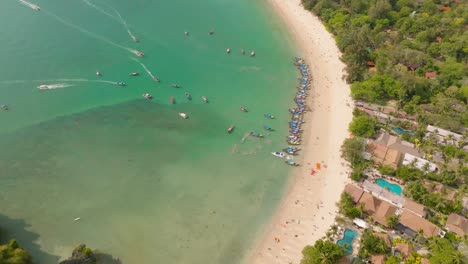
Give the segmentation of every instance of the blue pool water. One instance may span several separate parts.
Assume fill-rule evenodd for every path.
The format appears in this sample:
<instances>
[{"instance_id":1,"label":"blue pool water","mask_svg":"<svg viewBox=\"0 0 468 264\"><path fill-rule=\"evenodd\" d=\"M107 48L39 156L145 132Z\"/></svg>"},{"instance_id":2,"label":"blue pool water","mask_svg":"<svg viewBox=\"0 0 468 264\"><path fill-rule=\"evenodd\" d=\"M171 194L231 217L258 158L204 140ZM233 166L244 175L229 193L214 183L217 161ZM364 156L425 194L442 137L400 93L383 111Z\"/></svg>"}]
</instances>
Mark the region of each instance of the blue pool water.
<instances>
[{"instance_id":1,"label":"blue pool water","mask_svg":"<svg viewBox=\"0 0 468 264\"><path fill-rule=\"evenodd\" d=\"M356 236L357 236L357 232L354 230L350 229L346 229L344 233L344 237L341 239L337 241L337 244L341 246L345 245L345 251L346 255L347 255L351 254L353 250L352 247L352 243Z\"/></svg>"},{"instance_id":2,"label":"blue pool water","mask_svg":"<svg viewBox=\"0 0 468 264\"><path fill-rule=\"evenodd\" d=\"M402 191L401 185L395 184L390 183L384 179L378 178L380 179L376 179L375 182L377 185L383 188L387 187L389 191L390 191L398 195L401 195Z\"/></svg>"},{"instance_id":3,"label":"blue pool water","mask_svg":"<svg viewBox=\"0 0 468 264\"><path fill-rule=\"evenodd\" d=\"M399 127L397 128L396 128L391 129L400 135L403 135L401 134L406 133L412 135L413 133L413 131L409 130L405 130Z\"/></svg>"}]
</instances>

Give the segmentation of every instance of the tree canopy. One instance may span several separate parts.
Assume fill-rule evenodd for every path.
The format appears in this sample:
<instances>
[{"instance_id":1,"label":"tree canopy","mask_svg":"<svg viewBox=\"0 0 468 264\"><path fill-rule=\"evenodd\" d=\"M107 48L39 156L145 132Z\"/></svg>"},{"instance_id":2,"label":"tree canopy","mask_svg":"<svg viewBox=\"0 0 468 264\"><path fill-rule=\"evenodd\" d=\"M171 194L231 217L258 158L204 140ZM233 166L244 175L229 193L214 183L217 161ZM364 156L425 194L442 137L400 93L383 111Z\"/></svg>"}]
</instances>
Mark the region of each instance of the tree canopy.
<instances>
[{"instance_id":1,"label":"tree canopy","mask_svg":"<svg viewBox=\"0 0 468 264\"><path fill-rule=\"evenodd\" d=\"M29 254L29 253L19 246L16 240L11 240L8 244L4 245L0 245L0 263L3 264L32 264L32 258Z\"/></svg>"},{"instance_id":2,"label":"tree canopy","mask_svg":"<svg viewBox=\"0 0 468 264\"><path fill-rule=\"evenodd\" d=\"M339 259L345 255L344 249L335 243L327 240L320 239L315 242L314 246L307 246L302 250L303 255L303 259L301 260L301 264L333 264L337 263Z\"/></svg>"},{"instance_id":3,"label":"tree canopy","mask_svg":"<svg viewBox=\"0 0 468 264\"><path fill-rule=\"evenodd\" d=\"M459 132L468 122L468 110L466 106L468 95L466 80L468 73L468 35L465 28L468 20L468 1L439 1L423 0L419 1L397 0L302 0L304 6L317 14L336 37L338 47L343 53L342 58L347 66L347 82L352 83L351 92L353 99L382 104L389 100L397 100L400 108L409 113L416 114L427 123ZM452 91L449 96L445 91Z\"/></svg>"}]
</instances>

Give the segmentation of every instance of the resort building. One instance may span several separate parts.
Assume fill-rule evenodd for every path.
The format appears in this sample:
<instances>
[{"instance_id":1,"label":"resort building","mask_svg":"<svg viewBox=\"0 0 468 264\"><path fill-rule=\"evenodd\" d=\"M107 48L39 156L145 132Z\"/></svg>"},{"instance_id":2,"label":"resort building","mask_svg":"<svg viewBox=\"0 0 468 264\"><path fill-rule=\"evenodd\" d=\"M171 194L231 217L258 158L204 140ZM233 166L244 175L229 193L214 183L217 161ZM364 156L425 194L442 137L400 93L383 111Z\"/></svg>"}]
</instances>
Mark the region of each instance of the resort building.
<instances>
[{"instance_id":1,"label":"resort building","mask_svg":"<svg viewBox=\"0 0 468 264\"><path fill-rule=\"evenodd\" d=\"M386 261L385 255L372 255L370 259L370 263L375 264L385 264L385 259Z\"/></svg>"},{"instance_id":2,"label":"resort building","mask_svg":"<svg viewBox=\"0 0 468 264\"><path fill-rule=\"evenodd\" d=\"M468 234L468 220L464 217L453 213L448 216L446 223L446 229L451 232L455 233L460 236L463 237Z\"/></svg>"},{"instance_id":3,"label":"resort building","mask_svg":"<svg viewBox=\"0 0 468 264\"><path fill-rule=\"evenodd\" d=\"M397 253L401 254L402 258L405 259L411 256L411 255L413 251L412 246L409 244L401 243L397 243L394 247L394 252Z\"/></svg>"},{"instance_id":4,"label":"resort building","mask_svg":"<svg viewBox=\"0 0 468 264\"><path fill-rule=\"evenodd\" d=\"M388 166L394 169L398 167L403 158L404 154L411 154L412 156L421 157L424 155L414 148L414 144L406 141L401 140L399 137L391 135L387 133L381 133L377 139L373 141L369 144L369 149L373 155L373 159L376 163Z\"/></svg>"},{"instance_id":5,"label":"resort building","mask_svg":"<svg viewBox=\"0 0 468 264\"><path fill-rule=\"evenodd\" d=\"M424 237L427 238L441 234L441 230L436 225L412 212L408 210L403 209L399 217L399 222L404 232L411 236L413 236L421 230Z\"/></svg>"},{"instance_id":6,"label":"resort building","mask_svg":"<svg viewBox=\"0 0 468 264\"><path fill-rule=\"evenodd\" d=\"M347 184L345 187L344 191L350 195L355 203L358 203L359 200L364 192L365 191L361 188L353 184Z\"/></svg>"},{"instance_id":7,"label":"resort building","mask_svg":"<svg viewBox=\"0 0 468 264\"><path fill-rule=\"evenodd\" d=\"M437 171L438 170L437 165L427 160L420 158L408 153L406 153L403 158L403 160L402 164L405 165L412 165L422 171L431 172Z\"/></svg>"},{"instance_id":8,"label":"resort building","mask_svg":"<svg viewBox=\"0 0 468 264\"><path fill-rule=\"evenodd\" d=\"M437 127L430 125L429 124L426 128L427 132L425 136L426 138L431 136L431 135L435 134L438 143L442 145L452 145L459 146L459 143L461 143L463 136L459 134L450 131Z\"/></svg>"},{"instance_id":9,"label":"resort building","mask_svg":"<svg viewBox=\"0 0 468 264\"><path fill-rule=\"evenodd\" d=\"M376 212L372 215L375 221L386 227L388 227L387 220L388 218L396 213L398 208L395 206L390 204L390 203L381 200Z\"/></svg>"},{"instance_id":10,"label":"resort building","mask_svg":"<svg viewBox=\"0 0 468 264\"><path fill-rule=\"evenodd\" d=\"M426 208L424 205L418 203L406 198L403 208L412 212L420 217L425 218L427 213Z\"/></svg>"}]
</instances>

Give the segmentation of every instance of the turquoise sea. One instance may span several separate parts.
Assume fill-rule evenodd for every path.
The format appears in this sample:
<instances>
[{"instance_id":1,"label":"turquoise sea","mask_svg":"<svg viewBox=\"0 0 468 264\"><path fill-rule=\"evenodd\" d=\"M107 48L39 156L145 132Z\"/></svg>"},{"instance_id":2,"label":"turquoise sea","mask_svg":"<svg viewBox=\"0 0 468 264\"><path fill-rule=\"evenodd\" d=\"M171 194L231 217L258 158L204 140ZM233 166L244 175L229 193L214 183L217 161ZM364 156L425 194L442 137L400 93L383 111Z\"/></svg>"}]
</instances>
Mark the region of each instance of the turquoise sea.
<instances>
[{"instance_id":1,"label":"turquoise sea","mask_svg":"<svg viewBox=\"0 0 468 264\"><path fill-rule=\"evenodd\" d=\"M288 180L290 168L268 153L284 147L289 115L287 109L293 106L297 72L292 63L296 48L278 18L259 0L213 0L193 1L171 0L90 0L86 1L40 0L30 1L42 8L38 12L17 0L0 1L1 42L0 57L0 104L7 104L10 109L0 113L0 240L14 237L31 252L37 263L56 263L59 258L70 255L73 247L83 243L124 263L239 263L269 220L280 200ZM242 138L253 129L268 135L263 139L247 137L243 143ZM68 87L41 91L36 86L54 84ZM140 63L160 79L160 83L154 82ZM257 55L252 58L239 52L242 48L249 52L254 49ZM128 49L143 51L146 56L140 59ZM146 92L155 96L153 101L145 100L141 95ZM187 112L191 118L185 120L178 117L178 112ZM262 125L269 125L277 130L267 134ZM264 112L277 116L274 120L264 119ZM129 85L121 88L111 82L123 81ZM225 130L233 123L235 131L228 135ZM192 102L185 99L184 92L192 94ZM141 41L135 44L127 30ZM239 110L240 104L249 109L248 114ZM130 77L129 72L140 72L140 77ZM208 97L209 104L202 103L201 95ZM170 83L179 83L181 88L171 88ZM168 103L172 95L177 104ZM101 71L102 77L96 77L95 71ZM231 54L226 54L226 48L232 48Z\"/></svg>"}]
</instances>

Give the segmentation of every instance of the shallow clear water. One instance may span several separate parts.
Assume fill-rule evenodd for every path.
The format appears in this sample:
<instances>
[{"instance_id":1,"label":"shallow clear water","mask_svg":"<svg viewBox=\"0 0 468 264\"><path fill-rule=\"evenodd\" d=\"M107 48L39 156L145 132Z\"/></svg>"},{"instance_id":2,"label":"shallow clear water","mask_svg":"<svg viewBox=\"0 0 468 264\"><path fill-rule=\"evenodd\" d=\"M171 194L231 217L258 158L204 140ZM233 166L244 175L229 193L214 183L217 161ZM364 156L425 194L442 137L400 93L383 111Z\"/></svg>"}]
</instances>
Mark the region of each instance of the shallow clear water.
<instances>
[{"instance_id":1,"label":"shallow clear water","mask_svg":"<svg viewBox=\"0 0 468 264\"><path fill-rule=\"evenodd\" d=\"M377 179L376 178L375 182L377 185L383 188L387 188L389 191L394 193L398 195L401 195L402 191L402 189L400 185L391 183L384 179L379 179L381 178Z\"/></svg>"},{"instance_id":2,"label":"shallow clear water","mask_svg":"<svg viewBox=\"0 0 468 264\"><path fill-rule=\"evenodd\" d=\"M79 1L37 0L42 11L35 11L15 1L1 1L0 6L0 20L4 26L2 30L3 43L1 51L0 102L10 106L9 112L0 112L0 225L5 231L4 238L15 237L31 252L38 263L53 263L60 257L69 255L73 246L82 243L118 258L124 263L239 263L279 202L290 168L268 153L284 147L287 130L288 109L292 104L297 73L290 60L296 54L285 30L271 18L272 14L260 2L243 0L238 1L206 0L202 2L137 0L131 1L90 1L107 13L116 14L109 5L119 11L140 43L134 43L120 22ZM250 130L262 130L265 124L276 129L263 139L247 138L243 144L241 140ZM43 91L34 88L42 84L68 84L66 88ZM161 84L151 80L139 62L161 79ZM138 58L122 47L145 51L145 58ZM256 51L257 56L253 58L240 54L240 48ZM128 87L120 87L103 81L125 81ZM141 96L145 91L154 95L154 101L144 100ZM264 112L274 114L277 118L269 121L263 117ZM187 112L191 118L184 120L178 117L178 112ZM236 125L233 134L227 134L226 129L232 124ZM170 88L170 83L181 83L182 89ZM191 92L192 102L185 99L184 92ZM202 94L209 99L210 104L204 104L201 99ZM176 97L176 105L168 104L171 96ZM141 72L139 77L130 77L129 72ZM238 109L243 104L250 112L244 113ZM94 75L97 69L104 75L100 79ZM225 52L227 46L234 50L229 56ZM207 34L210 29L217 31L212 37ZM189 30L191 35L187 38L182 32Z\"/></svg>"}]
</instances>

